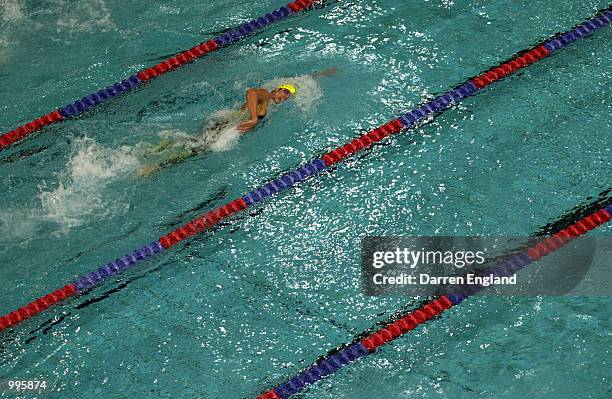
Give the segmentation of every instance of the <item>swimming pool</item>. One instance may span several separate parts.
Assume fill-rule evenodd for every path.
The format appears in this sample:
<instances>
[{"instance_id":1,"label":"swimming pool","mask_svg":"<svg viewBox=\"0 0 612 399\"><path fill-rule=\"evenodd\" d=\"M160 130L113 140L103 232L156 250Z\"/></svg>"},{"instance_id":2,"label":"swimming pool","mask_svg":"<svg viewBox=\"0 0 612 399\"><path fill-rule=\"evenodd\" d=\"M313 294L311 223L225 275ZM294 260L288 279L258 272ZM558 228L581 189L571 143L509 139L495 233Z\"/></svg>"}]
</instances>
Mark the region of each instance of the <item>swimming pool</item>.
<instances>
[{"instance_id":1,"label":"swimming pool","mask_svg":"<svg viewBox=\"0 0 612 399\"><path fill-rule=\"evenodd\" d=\"M473 97L421 129L396 137L331 173L310 181L238 218L227 228L207 233L62 307L55 308L3 337L1 376L41 376L49 379L57 396L135 396L253 397L402 307L407 298L365 298L359 292L359 240L364 234L403 235L530 234L579 202L608 189L610 112L608 29L503 81L488 93ZM607 5L601 2L569 2L560 9L552 1L484 6L476 2L383 2L338 2L278 24L263 33L163 77L76 120L54 126L2 154L3 207L1 217L3 273L2 314L158 236L339 144L416 106L429 94L439 93L540 40L569 27ZM605 370L609 299L491 299L476 299L448 316L308 390L303 397L371 397L371 392L426 397L541 395L543 379L547 396L575 397L585 390L604 396L609 383ZM0 126L15 125L133 73L218 32L280 6L283 2L188 4L121 3L89 1L72 10L66 2L43 2L38 5L4 8L0 72L4 77ZM260 128L232 146L195 157L143 180L134 176L140 159L133 154L140 142L155 142L167 132L198 133L210 113L236 106L247 87L335 66L339 73L308 87L300 101L280 106Z\"/></svg>"}]
</instances>

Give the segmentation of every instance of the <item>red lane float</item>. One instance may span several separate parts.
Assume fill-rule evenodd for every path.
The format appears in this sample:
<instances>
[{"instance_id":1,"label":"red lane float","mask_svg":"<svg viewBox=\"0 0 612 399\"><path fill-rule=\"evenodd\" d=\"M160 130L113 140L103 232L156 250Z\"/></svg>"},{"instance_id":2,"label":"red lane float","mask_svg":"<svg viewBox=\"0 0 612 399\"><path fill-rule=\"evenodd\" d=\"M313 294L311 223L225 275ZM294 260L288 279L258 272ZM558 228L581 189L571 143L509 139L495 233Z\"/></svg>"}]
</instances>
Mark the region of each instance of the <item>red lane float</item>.
<instances>
[{"instance_id":1,"label":"red lane float","mask_svg":"<svg viewBox=\"0 0 612 399\"><path fill-rule=\"evenodd\" d=\"M405 128L401 121L397 120L394 120L390 122L364 134L343 146L335 149L321 157L327 166L330 166L341 161L346 158L353 155L358 152L365 149L391 135L399 132Z\"/></svg>"},{"instance_id":2,"label":"red lane float","mask_svg":"<svg viewBox=\"0 0 612 399\"><path fill-rule=\"evenodd\" d=\"M446 296L442 296L426 304L422 307L412 312L363 339L362 342L365 348L371 352L379 347L384 345L414 329L418 326L434 318L446 310L451 308L453 304Z\"/></svg>"},{"instance_id":3,"label":"red lane float","mask_svg":"<svg viewBox=\"0 0 612 399\"><path fill-rule=\"evenodd\" d=\"M565 229L557 233L527 250L528 255L532 260L536 261L558 249L563 246L568 242L590 231L611 220L612 216L607 209L603 209L582 219Z\"/></svg>"},{"instance_id":4,"label":"red lane float","mask_svg":"<svg viewBox=\"0 0 612 399\"><path fill-rule=\"evenodd\" d=\"M75 284L69 284L32 302L27 305L20 308L4 316L0 317L0 331L13 326L40 313L61 301L77 294L77 290Z\"/></svg>"},{"instance_id":5,"label":"red lane float","mask_svg":"<svg viewBox=\"0 0 612 399\"><path fill-rule=\"evenodd\" d=\"M8 147L12 144L22 139L28 135L56 122L63 120L62 115L56 110L45 115L15 129L1 136L0 137L0 150Z\"/></svg>"},{"instance_id":6,"label":"red lane float","mask_svg":"<svg viewBox=\"0 0 612 399\"><path fill-rule=\"evenodd\" d=\"M534 63L546 57L550 54L545 46L541 45L526 52L474 78L472 81L479 89L486 87L497 81L502 79L516 71Z\"/></svg>"},{"instance_id":7,"label":"red lane float","mask_svg":"<svg viewBox=\"0 0 612 399\"><path fill-rule=\"evenodd\" d=\"M216 225L221 221L249 207L243 198L238 198L223 206L214 210L210 211L175 230L160 238L159 241L165 249L168 249L179 242L189 237L194 236L204 230L212 227Z\"/></svg>"},{"instance_id":8,"label":"red lane float","mask_svg":"<svg viewBox=\"0 0 612 399\"><path fill-rule=\"evenodd\" d=\"M184 65L220 48L214 39L201 43L196 46L177 55L161 62L151 67L137 73L138 78L142 80L143 82L159 76Z\"/></svg>"}]
</instances>

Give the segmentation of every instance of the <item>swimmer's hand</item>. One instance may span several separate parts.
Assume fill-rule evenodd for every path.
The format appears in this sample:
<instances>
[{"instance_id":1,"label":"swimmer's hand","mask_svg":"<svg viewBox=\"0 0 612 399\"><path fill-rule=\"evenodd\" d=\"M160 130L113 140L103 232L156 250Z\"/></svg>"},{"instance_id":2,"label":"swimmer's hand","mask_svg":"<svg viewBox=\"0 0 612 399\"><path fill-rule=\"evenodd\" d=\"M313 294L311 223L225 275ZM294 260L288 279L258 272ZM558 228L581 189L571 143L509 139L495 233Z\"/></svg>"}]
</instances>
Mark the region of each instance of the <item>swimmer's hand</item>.
<instances>
[{"instance_id":1,"label":"swimmer's hand","mask_svg":"<svg viewBox=\"0 0 612 399\"><path fill-rule=\"evenodd\" d=\"M258 123L258 119L250 119L238 125L237 129L242 132L244 133L254 128Z\"/></svg>"}]
</instances>

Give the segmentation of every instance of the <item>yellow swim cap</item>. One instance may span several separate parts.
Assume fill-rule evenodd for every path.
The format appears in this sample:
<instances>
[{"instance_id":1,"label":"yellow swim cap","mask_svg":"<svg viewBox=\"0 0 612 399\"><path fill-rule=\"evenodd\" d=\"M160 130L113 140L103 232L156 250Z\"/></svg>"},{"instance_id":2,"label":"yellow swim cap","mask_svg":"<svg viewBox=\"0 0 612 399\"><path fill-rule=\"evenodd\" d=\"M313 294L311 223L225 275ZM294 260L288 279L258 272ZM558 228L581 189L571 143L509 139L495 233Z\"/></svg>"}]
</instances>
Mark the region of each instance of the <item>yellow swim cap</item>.
<instances>
[{"instance_id":1,"label":"yellow swim cap","mask_svg":"<svg viewBox=\"0 0 612 399\"><path fill-rule=\"evenodd\" d=\"M293 95L297 92L297 90L295 86L291 84L285 84L280 86L276 89L284 89L288 91Z\"/></svg>"}]
</instances>

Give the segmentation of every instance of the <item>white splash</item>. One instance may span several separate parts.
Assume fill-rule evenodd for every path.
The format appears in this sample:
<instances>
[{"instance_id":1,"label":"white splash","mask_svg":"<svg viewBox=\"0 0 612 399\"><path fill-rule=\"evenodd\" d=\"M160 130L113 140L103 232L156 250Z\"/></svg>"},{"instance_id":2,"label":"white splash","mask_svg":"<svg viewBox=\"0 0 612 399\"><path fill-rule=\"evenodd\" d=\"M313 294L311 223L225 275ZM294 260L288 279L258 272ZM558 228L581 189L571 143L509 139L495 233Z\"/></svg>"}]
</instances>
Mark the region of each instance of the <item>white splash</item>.
<instances>
[{"instance_id":1,"label":"white splash","mask_svg":"<svg viewBox=\"0 0 612 399\"><path fill-rule=\"evenodd\" d=\"M17 28L24 28L19 24L15 24L24 19L24 15L21 0L0 0L0 20L3 24L0 28L0 64L7 64L9 61L9 53L11 48L10 46L16 44L9 39L9 32Z\"/></svg>"},{"instance_id":2,"label":"white splash","mask_svg":"<svg viewBox=\"0 0 612 399\"><path fill-rule=\"evenodd\" d=\"M232 148L236 145L240 138L242 133L234 126L227 128L222 130L218 135L215 141L212 142L209 147L212 151L218 152L227 151Z\"/></svg>"},{"instance_id":3,"label":"white splash","mask_svg":"<svg viewBox=\"0 0 612 399\"><path fill-rule=\"evenodd\" d=\"M140 164L135 156L133 147L122 147L118 150L107 148L96 143L93 139L85 138L75 140L71 157L65 170L57 175L58 181L51 189L44 185L39 187L38 197L41 202L43 218L56 223L65 230L81 225L90 217L105 218L124 211L127 207L122 202L119 194L110 196L104 190L110 183L133 173Z\"/></svg>"},{"instance_id":4,"label":"white splash","mask_svg":"<svg viewBox=\"0 0 612 399\"><path fill-rule=\"evenodd\" d=\"M22 5L20 0L2 0L0 3L2 6L2 20L6 22L13 22L21 20L24 16L22 9Z\"/></svg>"},{"instance_id":5,"label":"white splash","mask_svg":"<svg viewBox=\"0 0 612 399\"><path fill-rule=\"evenodd\" d=\"M37 228L40 223L39 213L27 208L10 207L5 209L0 210L0 235L13 245L25 245L32 237L36 237L37 232ZM8 245L6 248L0 248L0 253L2 253L4 249L8 249Z\"/></svg>"},{"instance_id":6,"label":"white splash","mask_svg":"<svg viewBox=\"0 0 612 399\"><path fill-rule=\"evenodd\" d=\"M111 18L111 11L104 0L82 0L77 2L69 1L63 1L56 8L61 9L70 10L70 12L63 12L56 22L57 32L89 32L98 30L105 32L118 29Z\"/></svg>"},{"instance_id":7,"label":"white splash","mask_svg":"<svg viewBox=\"0 0 612 399\"><path fill-rule=\"evenodd\" d=\"M177 153L194 150L194 152L217 151L226 151L234 147L242 134L237 129L238 124L245 119L245 113L235 109L222 109L210 115L205 126L198 134L192 135L183 131L174 129L168 130L162 130L158 134L161 140L157 145L153 145L145 143L140 143L137 147L139 148L138 155L145 158L155 154L163 158L167 158Z\"/></svg>"},{"instance_id":8,"label":"white splash","mask_svg":"<svg viewBox=\"0 0 612 399\"><path fill-rule=\"evenodd\" d=\"M8 44L7 40L1 37L0 38L0 64L4 64L8 63L9 58L8 55Z\"/></svg>"},{"instance_id":9,"label":"white splash","mask_svg":"<svg viewBox=\"0 0 612 399\"><path fill-rule=\"evenodd\" d=\"M200 136L203 143L211 150L216 152L227 151L234 147L239 140L242 134L236 127L244 117L245 113L236 110L228 109L223 109L210 115L206 126L202 131ZM216 128L216 126L226 126L220 128Z\"/></svg>"}]
</instances>

